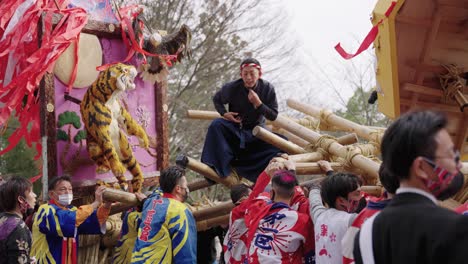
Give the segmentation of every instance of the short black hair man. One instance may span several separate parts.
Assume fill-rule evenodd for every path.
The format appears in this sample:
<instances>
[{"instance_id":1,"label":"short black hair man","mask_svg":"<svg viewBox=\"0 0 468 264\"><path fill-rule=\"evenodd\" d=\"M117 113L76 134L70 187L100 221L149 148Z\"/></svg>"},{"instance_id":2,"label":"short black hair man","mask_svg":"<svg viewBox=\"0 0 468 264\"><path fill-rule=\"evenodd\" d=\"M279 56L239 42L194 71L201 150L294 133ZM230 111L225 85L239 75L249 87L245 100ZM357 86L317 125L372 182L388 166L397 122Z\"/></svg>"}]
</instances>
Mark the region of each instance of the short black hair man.
<instances>
[{"instance_id":1,"label":"short black hair man","mask_svg":"<svg viewBox=\"0 0 468 264\"><path fill-rule=\"evenodd\" d=\"M445 199L455 194L463 186L463 175L460 171L461 165L459 152L455 147L447 128L447 120L445 116L439 113L430 111L419 111L404 114L393 123L386 131L382 139L381 151L382 155L382 164L385 168L386 176L393 177L399 181L400 186L391 202L377 215L368 219L361 228L360 234L356 236L354 248L354 255L356 263L410 263L414 264L423 263L466 263L468 256L468 217L461 215L437 205L437 199Z\"/></svg>"}]
</instances>

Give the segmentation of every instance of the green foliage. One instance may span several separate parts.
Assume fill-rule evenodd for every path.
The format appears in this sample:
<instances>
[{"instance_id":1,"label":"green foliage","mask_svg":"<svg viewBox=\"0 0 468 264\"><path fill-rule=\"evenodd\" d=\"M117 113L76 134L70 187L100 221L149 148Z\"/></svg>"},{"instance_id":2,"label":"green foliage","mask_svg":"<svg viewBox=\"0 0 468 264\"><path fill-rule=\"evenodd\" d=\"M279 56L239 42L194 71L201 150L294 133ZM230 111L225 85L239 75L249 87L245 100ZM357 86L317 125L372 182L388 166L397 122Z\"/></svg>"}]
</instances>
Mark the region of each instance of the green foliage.
<instances>
[{"instance_id":1,"label":"green foliage","mask_svg":"<svg viewBox=\"0 0 468 264\"><path fill-rule=\"evenodd\" d=\"M73 111L65 111L58 116L58 127L60 128L64 126L65 125L69 124L73 125L76 129L79 129L81 126L81 121L79 116Z\"/></svg>"},{"instance_id":2,"label":"green foliage","mask_svg":"<svg viewBox=\"0 0 468 264\"><path fill-rule=\"evenodd\" d=\"M377 107L377 103L372 105L367 102L372 90L366 91L362 88L358 87L351 98L348 101L345 110L340 110L336 112L339 116L362 125L370 126L387 127L390 121L390 120L378 111Z\"/></svg>"},{"instance_id":3,"label":"green foliage","mask_svg":"<svg viewBox=\"0 0 468 264\"><path fill-rule=\"evenodd\" d=\"M24 139L22 139L13 149L6 153L0 156L0 174L4 175L6 174L10 174L22 176L28 178L30 178L39 174L39 171L37 161L34 160L34 156L36 155L35 145L31 148L28 147ZM0 149L4 149L8 144L8 138L11 134L14 128L18 127L20 125L18 121L12 118L8 125L9 127L4 134L0 136Z\"/></svg>"},{"instance_id":4,"label":"green foliage","mask_svg":"<svg viewBox=\"0 0 468 264\"><path fill-rule=\"evenodd\" d=\"M69 136L68 135L65 131L61 129L57 129L57 140L63 141L67 141L69 140Z\"/></svg>"},{"instance_id":5,"label":"green foliage","mask_svg":"<svg viewBox=\"0 0 468 264\"><path fill-rule=\"evenodd\" d=\"M78 143L82 140L86 139L86 131L84 130L80 130L75 136L73 140L75 142L73 143Z\"/></svg>"}]
</instances>

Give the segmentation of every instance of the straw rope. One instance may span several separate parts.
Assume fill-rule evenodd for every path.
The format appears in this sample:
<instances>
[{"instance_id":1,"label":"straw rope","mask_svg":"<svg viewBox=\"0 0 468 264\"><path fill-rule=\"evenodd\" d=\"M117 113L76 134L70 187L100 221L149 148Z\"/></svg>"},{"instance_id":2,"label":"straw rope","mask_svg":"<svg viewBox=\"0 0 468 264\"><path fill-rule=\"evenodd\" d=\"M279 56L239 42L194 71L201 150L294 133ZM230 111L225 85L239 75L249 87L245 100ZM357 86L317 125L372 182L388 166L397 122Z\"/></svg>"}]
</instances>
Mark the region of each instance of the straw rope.
<instances>
[{"instance_id":1,"label":"straw rope","mask_svg":"<svg viewBox=\"0 0 468 264\"><path fill-rule=\"evenodd\" d=\"M298 124L315 131L320 131L320 120L318 120L310 116L306 116L306 117L299 119L296 120Z\"/></svg>"},{"instance_id":2,"label":"straw rope","mask_svg":"<svg viewBox=\"0 0 468 264\"><path fill-rule=\"evenodd\" d=\"M449 72L446 74L441 74L439 77L440 82L441 86L444 92L444 96L443 98L444 102L448 102L450 99L454 99L457 92L462 90L465 85L463 80L460 76L462 73L462 69L453 64L448 64L450 65L441 65Z\"/></svg>"}]
</instances>

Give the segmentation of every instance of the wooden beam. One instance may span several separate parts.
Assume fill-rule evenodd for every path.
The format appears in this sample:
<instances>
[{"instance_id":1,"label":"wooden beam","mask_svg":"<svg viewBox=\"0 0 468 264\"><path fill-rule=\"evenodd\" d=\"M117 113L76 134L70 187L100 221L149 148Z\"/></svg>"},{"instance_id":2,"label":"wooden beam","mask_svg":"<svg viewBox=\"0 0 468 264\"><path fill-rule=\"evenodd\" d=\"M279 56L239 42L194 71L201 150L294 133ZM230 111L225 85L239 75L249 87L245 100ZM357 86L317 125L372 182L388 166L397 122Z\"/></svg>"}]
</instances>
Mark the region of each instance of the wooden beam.
<instances>
[{"instance_id":1,"label":"wooden beam","mask_svg":"<svg viewBox=\"0 0 468 264\"><path fill-rule=\"evenodd\" d=\"M404 83L402 86L404 90L416 93L433 96L438 97L438 98L443 96L443 91L439 89L436 89L429 87L426 86L409 83Z\"/></svg>"},{"instance_id":2,"label":"wooden beam","mask_svg":"<svg viewBox=\"0 0 468 264\"><path fill-rule=\"evenodd\" d=\"M420 63L419 61L413 60L408 60L407 62L406 60L406 65L416 70L416 71L433 73L438 75L445 74L447 73L447 69L440 65L436 65L427 63Z\"/></svg>"},{"instance_id":3,"label":"wooden beam","mask_svg":"<svg viewBox=\"0 0 468 264\"><path fill-rule=\"evenodd\" d=\"M430 103L418 101L415 105L411 100L403 98L400 99L400 104L412 107L428 109L434 109L447 112L457 113L461 114L460 108L456 106L452 105L441 104L435 103Z\"/></svg>"},{"instance_id":4,"label":"wooden beam","mask_svg":"<svg viewBox=\"0 0 468 264\"><path fill-rule=\"evenodd\" d=\"M396 17L396 21L404 24L417 26L426 29L432 28L431 27L433 19L431 18L420 18L403 15L399 15L397 16ZM441 21L439 28L440 33L441 32L454 33L460 33L464 31L465 29L464 25L462 25L454 23L450 23L445 21Z\"/></svg>"},{"instance_id":5,"label":"wooden beam","mask_svg":"<svg viewBox=\"0 0 468 264\"><path fill-rule=\"evenodd\" d=\"M158 83L156 83L154 87L155 91L155 114L156 136L156 144L157 142L156 150L157 160L156 162L157 170L161 171L169 166L169 144L168 140L169 136L168 125L168 116L167 93L167 75Z\"/></svg>"},{"instance_id":6,"label":"wooden beam","mask_svg":"<svg viewBox=\"0 0 468 264\"><path fill-rule=\"evenodd\" d=\"M57 146L56 141L57 137L56 133L57 129L55 106L55 94L54 75L51 73L45 73L40 83L39 88L40 119L41 121L41 137L47 137L47 164L43 165L47 167L47 174L42 176L51 179L57 176L58 171L57 166ZM44 19L45 19L44 13L41 17L39 24L38 39L38 46L40 47L42 40L42 36L45 29Z\"/></svg>"},{"instance_id":7,"label":"wooden beam","mask_svg":"<svg viewBox=\"0 0 468 264\"><path fill-rule=\"evenodd\" d=\"M433 46L436 38L439 31L439 27L442 19L442 17L439 11L436 6L436 8L435 13L433 18L432 21L430 29L426 34L424 43L425 43L419 58L422 63L428 63L429 61ZM416 84L420 85L423 83L424 79L424 74L421 72L416 71L414 81Z\"/></svg>"},{"instance_id":8,"label":"wooden beam","mask_svg":"<svg viewBox=\"0 0 468 264\"><path fill-rule=\"evenodd\" d=\"M120 24L116 24L103 22L94 20L88 20L87 24L83 28L81 32L95 35L99 37L109 38L113 38L113 39L117 38L120 39L121 37L121 29ZM54 14L52 18L52 22L54 26L62 19L63 15L59 14Z\"/></svg>"}]
</instances>

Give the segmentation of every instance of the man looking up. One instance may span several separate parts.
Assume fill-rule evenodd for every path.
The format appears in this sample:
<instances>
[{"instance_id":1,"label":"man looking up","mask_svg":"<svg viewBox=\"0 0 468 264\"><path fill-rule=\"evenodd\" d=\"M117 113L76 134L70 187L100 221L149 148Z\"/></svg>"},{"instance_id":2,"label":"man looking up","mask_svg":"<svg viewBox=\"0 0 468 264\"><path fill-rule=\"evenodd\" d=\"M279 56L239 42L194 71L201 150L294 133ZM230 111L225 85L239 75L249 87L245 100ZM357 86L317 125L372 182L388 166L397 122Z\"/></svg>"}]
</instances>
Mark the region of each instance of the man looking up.
<instances>
[{"instance_id":1,"label":"man looking up","mask_svg":"<svg viewBox=\"0 0 468 264\"><path fill-rule=\"evenodd\" d=\"M278 105L274 88L270 83L261 78L262 72L260 63L255 59L250 58L243 60L240 67L241 73L241 79L227 83L215 94L213 101L216 109L223 118L214 119L208 129L202 154L201 161L213 168L222 178L230 175L232 165L239 175L255 182L258 176L267 166L270 160L278 154L280 150L252 135L252 129L257 125L264 126L265 118L269 120L275 120L278 114ZM224 104L228 104L228 112L225 108Z\"/></svg>"}]
</instances>

